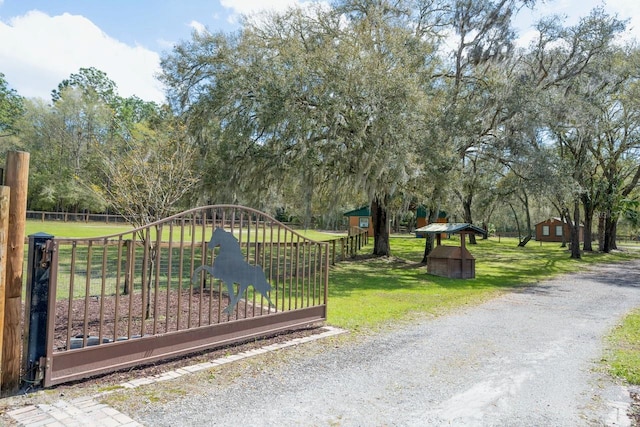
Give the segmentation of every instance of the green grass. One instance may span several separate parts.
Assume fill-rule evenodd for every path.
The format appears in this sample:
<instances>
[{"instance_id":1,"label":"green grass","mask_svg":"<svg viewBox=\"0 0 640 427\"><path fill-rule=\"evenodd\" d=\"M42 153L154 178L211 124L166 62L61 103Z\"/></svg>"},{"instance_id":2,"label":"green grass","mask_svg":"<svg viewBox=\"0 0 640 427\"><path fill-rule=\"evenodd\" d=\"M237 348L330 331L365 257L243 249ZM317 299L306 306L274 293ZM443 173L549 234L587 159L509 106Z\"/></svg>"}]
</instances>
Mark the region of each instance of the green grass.
<instances>
[{"instance_id":1,"label":"green grass","mask_svg":"<svg viewBox=\"0 0 640 427\"><path fill-rule=\"evenodd\" d=\"M390 242L393 257L386 259L372 259L355 262L345 262L332 267L330 274L328 322L334 325L352 330L375 330L391 322L410 319L416 316L437 315L455 308L484 301L500 292L552 277L559 274L576 271L595 263L620 261L640 256L640 253L630 251L611 254L585 253L580 261L570 259L568 251L557 243L547 243L531 242L524 248L517 247L517 239L500 239L478 240L478 245L466 245L476 260L476 278L467 280L451 279L426 274L426 266L420 264L426 240L399 236L392 237ZM443 240L444 245L459 245L459 239Z\"/></svg>"},{"instance_id":2,"label":"green grass","mask_svg":"<svg viewBox=\"0 0 640 427\"><path fill-rule=\"evenodd\" d=\"M631 384L640 384L640 310L636 310L625 317L621 325L614 329L609 338L610 346L608 358L603 361L609 365L610 372L614 375L624 379Z\"/></svg>"},{"instance_id":3,"label":"green grass","mask_svg":"<svg viewBox=\"0 0 640 427\"><path fill-rule=\"evenodd\" d=\"M596 263L617 262L640 256L639 245L634 245L632 250L610 254L584 253L581 260L570 260L568 251L557 243L541 243L533 241L523 248L517 247L517 240L508 238L479 240L477 245L466 245L476 260L476 278L468 280L449 279L426 274L426 266L420 264L426 241L410 236L391 236L392 257L345 262L330 267L329 287L328 323L354 331L376 330L394 322L408 321L418 316L436 316L469 304L477 304L502 292L565 273L574 272ZM611 335L612 349L609 364L613 374L626 378L631 383L640 384L640 310L626 318L624 323ZM132 230L128 225L27 221L27 235L42 231L58 237L97 237ZM336 236L309 230L300 232L312 240L325 240ZM443 240L444 245L459 245L459 239ZM364 255L372 250L370 246L363 249Z\"/></svg>"},{"instance_id":4,"label":"green grass","mask_svg":"<svg viewBox=\"0 0 640 427\"><path fill-rule=\"evenodd\" d=\"M129 231L135 228L128 225L120 224L92 223L49 221L28 220L26 223L26 236L40 232L44 232L52 235L56 237L73 238L85 238L106 236ZM311 240L321 241L340 237L344 235L330 234L312 230L295 229L296 232ZM165 227L163 231L163 240L167 241L169 237L169 228ZM179 239L179 231L177 227L174 230L174 241ZM190 236L191 230L187 227L184 232ZM196 232L201 234L202 228L198 227ZM287 238L291 240L291 233L287 233ZM210 231L207 231L206 238L210 237ZM282 238L285 231L281 231ZM260 229L259 233L263 233ZM154 232L151 236L155 236Z\"/></svg>"},{"instance_id":5,"label":"green grass","mask_svg":"<svg viewBox=\"0 0 640 427\"><path fill-rule=\"evenodd\" d=\"M51 221L45 221L27 220L25 235L28 236L40 232L44 232L52 235L56 237L80 238L97 237L114 234L131 230L133 227L126 225L118 224L120 225L101 223L89 223L73 222Z\"/></svg>"}]
</instances>

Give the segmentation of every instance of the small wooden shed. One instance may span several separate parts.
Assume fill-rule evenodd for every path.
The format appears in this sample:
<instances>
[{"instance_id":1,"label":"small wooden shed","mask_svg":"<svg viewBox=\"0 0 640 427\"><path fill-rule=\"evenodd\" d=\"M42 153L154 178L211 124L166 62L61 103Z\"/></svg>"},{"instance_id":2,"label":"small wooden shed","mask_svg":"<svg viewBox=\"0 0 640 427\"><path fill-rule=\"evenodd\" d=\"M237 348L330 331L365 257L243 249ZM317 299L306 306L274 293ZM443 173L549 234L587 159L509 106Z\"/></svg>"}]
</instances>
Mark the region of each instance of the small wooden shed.
<instances>
[{"instance_id":1,"label":"small wooden shed","mask_svg":"<svg viewBox=\"0 0 640 427\"><path fill-rule=\"evenodd\" d=\"M452 278L459 278L464 279L475 278L475 259L471 253L465 247L466 234L472 233L484 235L487 232L481 228L468 223L432 223L415 231L427 234L436 234L437 245L427 257L427 272L434 275ZM441 238L442 234L461 234L460 240L461 244L459 247L441 245Z\"/></svg>"},{"instance_id":2,"label":"small wooden shed","mask_svg":"<svg viewBox=\"0 0 640 427\"><path fill-rule=\"evenodd\" d=\"M416 227L415 234L417 238L422 238L426 237L426 235L417 231L428 224L427 211L423 206L419 206L416 211ZM435 222L438 223L448 223L447 213L443 211L439 211L438 217Z\"/></svg>"},{"instance_id":3,"label":"small wooden shed","mask_svg":"<svg viewBox=\"0 0 640 427\"><path fill-rule=\"evenodd\" d=\"M557 217L554 217L538 223L535 226L536 241L555 242L562 242L564 237L565 242L570 240L570 224ZM584 226L580 224L579 231L579 241L584 242Z\"/></svg>"},{"instance_id":4,"label":"small wooden shed","mask_svg":"<svg viewBox=\"0 0 640 427\"><path fill-rule=\"evenodd\" d=\"M373 227L371 215L370 208L365 206L345 213L342 215L348 217L349 221L349 227L356 227L368 230L369 236L373 236Z\"/></svg>"}]
</instances>

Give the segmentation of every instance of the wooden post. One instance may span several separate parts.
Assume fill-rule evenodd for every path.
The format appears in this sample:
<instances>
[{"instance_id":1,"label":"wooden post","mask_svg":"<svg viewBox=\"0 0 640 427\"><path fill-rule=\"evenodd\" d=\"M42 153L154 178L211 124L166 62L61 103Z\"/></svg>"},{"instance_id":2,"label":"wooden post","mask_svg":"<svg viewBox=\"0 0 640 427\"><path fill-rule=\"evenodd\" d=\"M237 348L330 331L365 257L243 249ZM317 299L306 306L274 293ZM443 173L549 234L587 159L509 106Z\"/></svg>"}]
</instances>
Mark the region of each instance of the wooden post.
<instances>
[{"instance_id":1,"label":"wooden post","mask_svg":"<svg viewBox=\"0 0 640 427\"><path fill-rule=\"evenodd\" d=\"M460 234L461 248L461 277L462 279L466 278L465 274L466 254L465 241L467 234L468 233L461 232Z\"/></svg>"},{"instance_id":2,"label":"wooden post","mask_svg":"<svg viewBox=\"0 0 640 427\"><path fill-rule=\"evenodd\" d=\"M10 197L8 229L5 293L5 302L1 376L1 394L5 396L13 394L19 390L20 384L21 351L22 347L21 332L21 297L23 281L23 269L26 211L29 164L29 153L13 151L7 153L5 183L10 189Z\"/></svg>"},{"instance_id":3,"label":"wooden post","mask_svg":"<svg viewBox=\"0 0 640 427\"><path fill-rule=\"evenodd\" d=\"M0 272L6 272L8 233L10 194L10 188L6 186L0 186ZM5 306L6 274L0 274L0 390L2 383L2 370L3 334L4 328Z\"/></svg>"}]
</instances>

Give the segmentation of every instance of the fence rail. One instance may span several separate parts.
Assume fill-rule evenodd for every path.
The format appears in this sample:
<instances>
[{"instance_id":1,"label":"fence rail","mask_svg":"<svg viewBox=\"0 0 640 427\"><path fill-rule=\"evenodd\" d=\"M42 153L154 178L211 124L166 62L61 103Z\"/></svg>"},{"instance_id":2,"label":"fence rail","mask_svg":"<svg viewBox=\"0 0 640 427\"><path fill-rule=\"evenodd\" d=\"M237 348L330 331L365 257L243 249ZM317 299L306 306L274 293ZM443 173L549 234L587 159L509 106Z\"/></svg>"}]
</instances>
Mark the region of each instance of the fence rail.
<instances>
[{"instance_id":1,"label":"fence rail","mask_svg":"<svg viewBox=\"0 0 640 427\"><path fill-rule=\"evenodd\" d=\"M26 218L30 220L49 221L76 222L90 222L113 223L125 223L129 222L121 215L109 214L83 213L55 212L35 211L26 211Z\"/></svg>"},{"instance_id":2,"label":"fence rail","mask_svg":"<svg viewBox=\"0 0 640 427\"><path fill-rule=\"evenodd\" d=\"M324 241L330 244L330 254L331 264L334 265L340 261L355 257L364 246L368 244L368 230L357 227L350 227L348 236L328 240Z\"/></svg>"}]
</instances>

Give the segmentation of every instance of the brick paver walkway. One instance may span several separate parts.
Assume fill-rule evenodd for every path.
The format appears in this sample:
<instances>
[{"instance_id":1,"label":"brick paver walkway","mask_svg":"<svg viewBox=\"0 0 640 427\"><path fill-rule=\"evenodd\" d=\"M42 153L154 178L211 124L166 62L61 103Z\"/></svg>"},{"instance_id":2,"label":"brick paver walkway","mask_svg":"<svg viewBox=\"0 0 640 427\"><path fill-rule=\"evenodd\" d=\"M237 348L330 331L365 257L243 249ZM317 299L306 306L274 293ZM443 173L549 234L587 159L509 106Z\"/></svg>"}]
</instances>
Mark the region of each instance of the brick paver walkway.
<instances>
[{"instance_id":1,"label":"brick paver walkway","mask_svg":"<svg viewBox=\"0 0 640 427\"><path fill-rule=\"evenodd\" d=\"M124 414L106 405L99 403L92 397L82 397L68 402L61 400L51 405L47 404L37 404L14 410L7 413L21 425L27 427L71 427L75 426L82 427L88 426L103 427L137 427L142 425Z\"/></svg>"}]
</instances>

